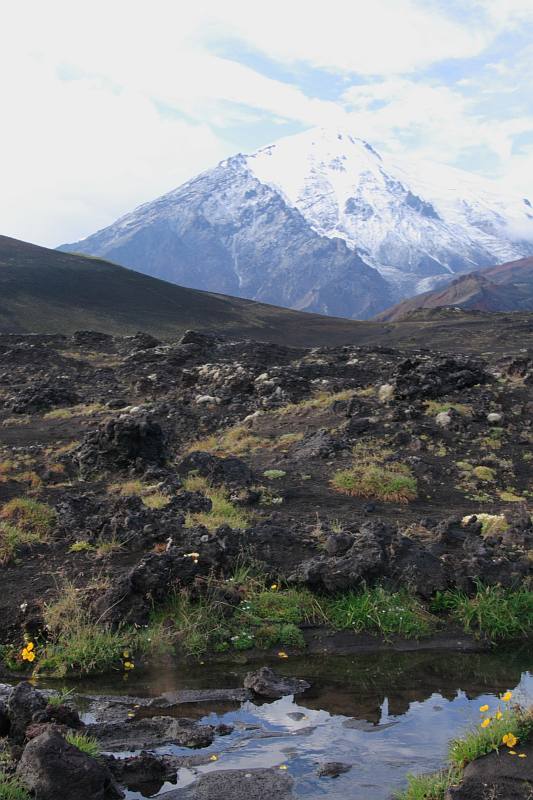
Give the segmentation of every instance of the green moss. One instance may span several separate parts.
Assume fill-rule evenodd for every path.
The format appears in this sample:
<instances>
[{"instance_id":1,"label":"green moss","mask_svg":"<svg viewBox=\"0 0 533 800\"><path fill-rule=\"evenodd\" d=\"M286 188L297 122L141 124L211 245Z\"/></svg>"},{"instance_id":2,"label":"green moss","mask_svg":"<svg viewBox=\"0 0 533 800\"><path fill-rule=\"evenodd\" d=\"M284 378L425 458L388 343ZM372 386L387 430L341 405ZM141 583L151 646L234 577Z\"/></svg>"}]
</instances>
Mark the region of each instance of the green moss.
<instances>
[{"instance_id":1,"label":"green moss","mask_svg":"<svg viewBox=\"0 0 533 800\"><path fill-rule=\"evenodd\" d=\"M476 466L473 470L473 475L480 480L485 481L493 481L495 478L495 474L494 470L488 467L484 466Z\"/></svg>"}]
</instances>

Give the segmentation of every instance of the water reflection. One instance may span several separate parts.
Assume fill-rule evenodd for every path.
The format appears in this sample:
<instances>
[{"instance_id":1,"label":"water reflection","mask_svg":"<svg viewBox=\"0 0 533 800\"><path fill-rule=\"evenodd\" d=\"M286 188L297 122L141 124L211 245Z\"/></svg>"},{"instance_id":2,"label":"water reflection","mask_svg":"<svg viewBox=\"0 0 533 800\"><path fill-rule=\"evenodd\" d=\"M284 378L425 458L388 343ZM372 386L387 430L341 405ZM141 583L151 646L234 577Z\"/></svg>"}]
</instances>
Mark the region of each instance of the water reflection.
<instances>
[{"instance_id":1,"label":"water reflection","mask_svg":"<svg viewBox=\"0 0 533 800\"><path fill-rule=\"evenodd\" d=\"M295 700L290 697L262 704L247 702L238 706L204 707L202 720L208 723L232 723L236 728L230 736L217 739L206 752L218 754L219 760L201 766L180 770L178 787L186 786L197 778L198 773L222 769L245 769L286 765L295 780L294 796L309 798L384 800L404 786L406 773L431 771L442 765L450 739L479 722L479 705L485 702L493 704L497 695L510 688L525 702L533 702L532 649L526 647L505 652L470 654L432 653L389 654L288 660L276 665L282 672L305 678L314 685L309 692ZM127 683L89 684L83 688L93 691L152 695L184 688L232 687L242 685L243 674L251 667L244 665L226 667L212 664L199 668L160 671L150 676L137 676ZM334 760L352 764L351 771L332 780L316 777L318 763ZM184 748L167 747L159 751L183 754ZM137 792L129 792L130 799L144 797ZM166 785L160 789L164 793L177 787ZM178 711L180 715L188 714L183 704Z\"/></svg>"}]
</instances>

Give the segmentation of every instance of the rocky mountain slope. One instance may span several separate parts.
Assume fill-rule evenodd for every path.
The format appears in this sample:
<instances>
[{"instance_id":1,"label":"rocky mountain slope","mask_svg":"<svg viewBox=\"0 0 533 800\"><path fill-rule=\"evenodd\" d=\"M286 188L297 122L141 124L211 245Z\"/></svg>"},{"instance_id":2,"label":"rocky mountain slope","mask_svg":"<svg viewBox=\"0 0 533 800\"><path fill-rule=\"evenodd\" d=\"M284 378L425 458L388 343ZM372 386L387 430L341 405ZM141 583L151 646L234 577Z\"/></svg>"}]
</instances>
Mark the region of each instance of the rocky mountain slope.
<instances>
[{"instance_id":1,"label":"rocky mountain slope","mask_svg":"<svg viewBox=\"0 0 533 800\"><path fill-rule=\"evenodd\" d=\"M144 205L81 242L64 245L59 249L107 257L123 265L184 285L332 315L365 319L398 300L450 281L455 274L533 254L533 211L528 199L501 197L491 183L457 169L426 163L413 164L380 155L366 142L344 132L315 129L283 139L250 155L236 155L166 195Z\"/></svg>"},{"instance_id":2,"label":"rocky mountain slope","mask_svg":"<svg viewBox=\"0 0 533 800\"><path fill-rule=\"evenodd\" d=\"M477 310L487 312L506 311L533 310L533 258L526 258L476 272L457 278L445 288L424 293L404 301L378 315L377 319L384 321L395 321L403 319L417 310L447 307L465 310Z\"/></svg>"}]
</instances>

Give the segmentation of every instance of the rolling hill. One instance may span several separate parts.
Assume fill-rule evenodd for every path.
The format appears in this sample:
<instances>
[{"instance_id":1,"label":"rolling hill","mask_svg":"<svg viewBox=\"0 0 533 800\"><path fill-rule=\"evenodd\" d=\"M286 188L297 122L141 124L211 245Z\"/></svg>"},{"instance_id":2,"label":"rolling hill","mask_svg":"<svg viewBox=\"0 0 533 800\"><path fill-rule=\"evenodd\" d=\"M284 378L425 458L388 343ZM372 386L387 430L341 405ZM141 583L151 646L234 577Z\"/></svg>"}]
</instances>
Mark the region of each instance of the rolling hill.
<instances>
[{"instance_id":1,"label":"rolling hill","mask_svg":"<svg viewBox=\"0 0 533 800\"><path fill-rule=\"evenodd\" d=\"M395 321L403 319L420 309L432 309L448 307L488 312L523 311L533 311L533 258L530 257L495 266L456 278L452 283L441 289L424 293L404 301L379 314L376 319L383 321Z\"/></svg>"},{"instance_id":2,"label":"rolling hill","mask_svg":"<svg viewBox=\"0 0 533 800\"><path fill-rule=\"evenodd\" d=\"M127 335L142 330L165 339L175 338L188 329L216 332L230 338L249 338L298 346L335 346L341 344L411 348L430 347L443 350L481 352L485 350L510 351L527 346L533 339L533 314L496 314L451 312L446 309L425 309L405 321L395 322L356 321L295 311L237 298L189 289L164 282L99 259L68 254L0 236L0 334L46 333L71 334L77 330L97 330L117 335Z\"/></svg>"}]
</instances>

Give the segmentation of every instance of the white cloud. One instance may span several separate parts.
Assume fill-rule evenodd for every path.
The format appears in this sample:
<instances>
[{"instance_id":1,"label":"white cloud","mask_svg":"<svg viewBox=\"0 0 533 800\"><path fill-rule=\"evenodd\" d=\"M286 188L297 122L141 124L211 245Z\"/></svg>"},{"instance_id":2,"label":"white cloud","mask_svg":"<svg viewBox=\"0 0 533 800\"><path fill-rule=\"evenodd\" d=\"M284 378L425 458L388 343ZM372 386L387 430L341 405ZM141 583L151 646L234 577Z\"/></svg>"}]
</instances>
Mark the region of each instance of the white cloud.
<instances>
[{"instance_id":1,"label":"white cloud","mask_svg":"<svg viewBox=\"0 0 533 800\"><path fill-rule=\"evenodd\" d=\"M3 187L0 209L4 233L52 245L86 235L141 202L172 188L236 150L216 132L225 128L291 120L307 126L330 125L353 128L356 133L392 149L402 149L443 161L452 161L471 148L487 147L502 164L501 175L509 168L510 181L519 180L519 157L510 158L513 136L530 129L531 120L522 109L503 122L479 111L468 93L480 96L486 88L504 93L518 77L505 61L494 60L494 82L483 87L468 73L455 86L424 82L413 77L420 68L444 59L467 58L479 54L502 29L513 29L533 14L532 0L471 0L470 8L480 24L463 24L450 18L448 5L440 0L347 0L271 0L268 4L237 0L196 0L195 4L171 0L94 0L90 3L74 3L70 0L27 0L4 9L3 27L12 33L4 38L0 56L0 95L5 113L0 128L0 171ZM314 98L295 85L266 76L239 61L236 43L298 72L300 68L324 70L346 79L354 72L367 76L365 84L350 87L338 101ZM222 57L218 48L222 41L235 58Z\"/></svg>"},{"instance_id":2,"label":"white cloud","mask_svg":"<svg viewBox=\"0 0 533 800\"><path fill-rule=\"evenodd\" d=\"M489 29L459 25L426 3L417 3L410 0L331 0L326 4L318 0L274 0L256 5L251 13L245 13L244 3L230 1L223 4L224 10L240 8L241 13L231 15L229 26L237 34L274 58L289 63L305 62L316 67L336 71L383 75L408 72L443 59L469 57L478 54L487 43L492 33Z\"/></svg>"}]
</instances>

